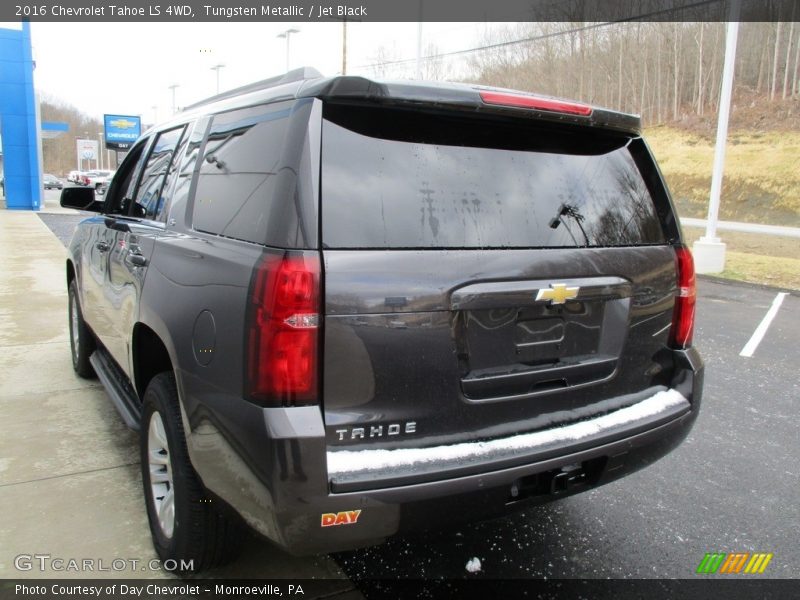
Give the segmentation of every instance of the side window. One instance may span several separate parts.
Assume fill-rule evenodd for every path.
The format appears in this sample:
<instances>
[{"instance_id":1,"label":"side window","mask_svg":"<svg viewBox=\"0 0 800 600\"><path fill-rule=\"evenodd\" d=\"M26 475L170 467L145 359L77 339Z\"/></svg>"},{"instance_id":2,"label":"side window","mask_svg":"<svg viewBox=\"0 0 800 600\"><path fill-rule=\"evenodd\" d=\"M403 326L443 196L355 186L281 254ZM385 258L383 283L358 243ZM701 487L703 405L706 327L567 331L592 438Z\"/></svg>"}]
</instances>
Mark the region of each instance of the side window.
<instances>
[{"instance_id":1,"label":"side window","mask_svg":"<svg viewBox=\"0 0 800 600\"><path fill-rule=\"evenodd\" d=\"M129 211L131 200L136 183L137 175L140 171L144 156L149 140L145 139L139 141L128 153L119 167L106 196L105 205L105 213L112 214L127 215Z\"/></svg>"},{"instance_id":2,"label":"side window","mask_svg":"<svg viewBox=\"0 0 800 600\"><path fill-rule=\"evenodd\" d=\"M162 213L165 200L164 193L166 176L171 164L173 156L186 127L182 126L177 128L160 133L156 139L153 145L144 168L136 194L132 215L138 217L155 220Z\"/></svg>"},{"instance_id":3,"label":"side window","mask_svg":"<svg viewBox=\"0 0 800 600\"><path fill-rule=\"evenodd\" d=\"M187 132L182 138L169 169L164 186L165 193L168 197L167 206L157 218L163 221L174 208L181 207L185 209L185 203L188 197L201 145L210 121L210 117L203 117L193 125L189 125Z\"/></svg>"},{"instance_id":4,"label":"side window","mask_svg":"<svg viewBox=\"0 0 800 600\"><path fill-rule=\"evenodd\" d=\"M281 163L285 137L293 102L283 102L232 111L214 116L204 150L194 199L193 226L196 230L264 244L267 230L267 218L272 207L278 170Z\"/></svg>"}]
</instances>

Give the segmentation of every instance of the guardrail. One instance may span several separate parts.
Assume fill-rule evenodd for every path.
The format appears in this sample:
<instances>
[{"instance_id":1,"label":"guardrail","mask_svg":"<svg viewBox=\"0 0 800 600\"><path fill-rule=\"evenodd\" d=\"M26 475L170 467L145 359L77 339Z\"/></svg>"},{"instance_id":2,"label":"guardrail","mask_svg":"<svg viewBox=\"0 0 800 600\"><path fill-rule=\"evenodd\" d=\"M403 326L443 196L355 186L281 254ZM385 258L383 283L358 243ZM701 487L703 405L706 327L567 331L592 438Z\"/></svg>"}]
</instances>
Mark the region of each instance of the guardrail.
<instances>
[{"instance_id":1,"label":"guardrail","mask_svg":"<svg viewBox=\"0 0 800 600\"><path fill-rule=\"evenodd\" d=\"M800 228L747 223L739 222L717 221L717 230L724 230L787 237L800 238ZM680 220L682 225L688 227L706 227L706 220L695 218L681 218Z\"/></svg>"}]
</instances>

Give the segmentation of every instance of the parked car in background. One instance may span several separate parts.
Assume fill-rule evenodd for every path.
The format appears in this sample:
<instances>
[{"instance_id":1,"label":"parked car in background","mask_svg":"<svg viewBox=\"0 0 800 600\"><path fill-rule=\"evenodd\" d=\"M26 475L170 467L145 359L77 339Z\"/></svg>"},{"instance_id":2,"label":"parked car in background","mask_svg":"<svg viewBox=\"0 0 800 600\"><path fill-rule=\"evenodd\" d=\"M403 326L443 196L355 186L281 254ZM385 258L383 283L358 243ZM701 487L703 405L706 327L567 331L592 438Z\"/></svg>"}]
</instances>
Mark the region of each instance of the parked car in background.
<instances>
[{"instance_id":1,"label":"parked car in background","mask_svg":"<svg viewBox=\"0 0 800 600\"><path fill-rule=\"evenodd\" d=\"M80 178L83 174L82 171L76 170L72 170L74 171L70 171L67 177L67 181L71 183L78 183Z\"/></svg>"},{"instance_id":2,"label":"parked car in background","mask_svg":"<svg viewBox=\"0 0 800 600\"><path fill-rule=\"evenodd\" d=\"M96 189L105 184L108 178L113 172L109 170L91 170L83 173L79 178L78 183L82 185Z\"/></svg>"},{"instance_id":3,"label":"parked car in background","mask_svg":"<svg viewBox=\"0 0 800 600\"><path fill-rule=\"evenodd\" d=\"M95 189L98 194L104 194L114 175L116 171L106 171L107 175L101 175L93 179L93 184Z\"/></svg>"},{"instance_id":4,"label":"parked car in background","mask_svg":"<svg viewBox=\"0 0 800 600\"><path fill-rule=\"evenodd\" d=\"M700 410L704 364L692 341L696 291L692 255L686 246L668 190L641 133L639 117L571 101L470 85L375 81L360 77L325 78L301 69L191 106L136 141L100 203L92 189L64 188L61 205L99 213L77 225L65 262L73 369L82 377L98 376L128 426L139 430L143 492L154 545L161 560L193 561L184 569L201 570L220 562L239 546L230 508L258 532L296 555L329 552L379 543L400 531L492 517L586 491L644 468L676 447L688 435ZM655 478L652 502L673 483Z\"/></svg>"},{"instance_id":5,"label":"parked car in background","mask_svg":"<svg viewBox=\"0 0 800 600\"><path fill-rule=\"evenodd\" d=\"M45 173L43 176L43 183L44 189L62 189L64 185L63 181L55 176L54 175Z\"/></svg>"},{"instance_id":6,"label":"parked car in background","mask_svg":"<svg viewBox=\"0 0 800 600\"><path fill-rule=\"evenodd\" d=\"M86 186L89 186L93 178L97 177L97 172L93 170L89 170L81 173L78 178L77 181L78 184Z\"/></svg>"}]
</instances>

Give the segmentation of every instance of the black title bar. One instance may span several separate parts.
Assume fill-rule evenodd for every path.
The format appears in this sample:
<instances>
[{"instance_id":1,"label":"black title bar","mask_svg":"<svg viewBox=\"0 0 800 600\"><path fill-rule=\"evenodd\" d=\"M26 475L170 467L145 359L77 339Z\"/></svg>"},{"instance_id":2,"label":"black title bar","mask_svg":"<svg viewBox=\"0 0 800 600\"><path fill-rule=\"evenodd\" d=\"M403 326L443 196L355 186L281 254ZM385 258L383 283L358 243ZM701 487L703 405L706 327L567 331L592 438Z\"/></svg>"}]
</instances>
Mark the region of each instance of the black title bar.
<instances>
[{"instance_id":1,"label":"black title bar","mask_svg":"<svg viewBox=\"0 0 800 600\"><path fill-rule=\"evenodd\" d=\"M797 19L800 14L799 0L466 0L295 0L177 0L173 3L156 0L122 0L118 2L103 0L42 0L36 1L4 0L0 5L0 21L97 22L322 22L349 20L368 22L521 22L544 21L577 22L638 21L787 21ZM731 8L738 17L731 19Z\"/></svg>"},{"instance_id":2,"label":"black title bar","mask_svg":"<svg viewBox=\"0 0 800 600\"><path fill-rule=\"evenodd\" d=\"M136 598L143 600L231 600L279 598L311 600L362 597L368 600L384 600L396 598L421 598L471 600L534 598L555 600L579 598L597 600L671 600L675 598L723 598L727 600L780 600L797 597L800 581L759 579L742 576L733 578L697 578L678 580L580 580L549 580L529 579L495 580L472 577L426 581L417 579L364 580L302 579L243 580L173 579L151 580L108 580L68 579L0 580L0 600L73 600L81 598L105 600Z\"/></svg>"}]
</instances>

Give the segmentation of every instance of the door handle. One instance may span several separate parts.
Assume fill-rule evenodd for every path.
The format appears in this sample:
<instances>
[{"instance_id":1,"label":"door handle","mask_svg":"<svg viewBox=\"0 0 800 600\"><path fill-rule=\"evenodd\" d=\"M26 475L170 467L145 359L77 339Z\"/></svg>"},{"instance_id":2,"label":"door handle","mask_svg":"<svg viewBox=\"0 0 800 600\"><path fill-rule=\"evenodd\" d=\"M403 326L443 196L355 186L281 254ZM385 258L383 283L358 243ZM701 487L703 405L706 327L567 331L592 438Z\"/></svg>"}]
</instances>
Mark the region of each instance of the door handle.
<instances>
[{"instance_id":1,"label":"door handle","mask_svg":"<svg viewBox=\"0 0 800 600\"><path fill-rule=\"evenodd\" d=\"M105 252L109 250L110 246L106 242L102 241L95 243L96 250L97 249L101 252Z\"/></svg>"},{"instance_id":2,"label":"door handle","mask_svg":"<svg viewBox=\"0 0 800 600\"><path fill-rule=\"evenodd\" d=\"M128 255L129 262L136 266L147 266L147 258L140 254L134 254L132 253Z\"/></svg>"},{"instance_id":3,"label":"door handle","mask_svg":"<svg viewBox=\"0 0 800 600\"><path fill-rule=\"evenodd\" d=\"M147 262L147 258L143 255L140 248L138 244L132 242L129 246L129 252L126 256L126 260L127 260L132 264L136 266L146 266Z\"/></svg>"}]
</instances>

